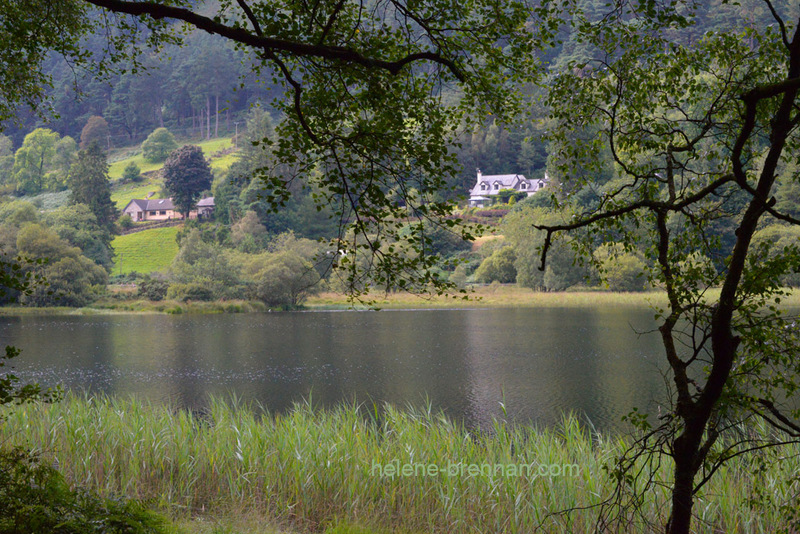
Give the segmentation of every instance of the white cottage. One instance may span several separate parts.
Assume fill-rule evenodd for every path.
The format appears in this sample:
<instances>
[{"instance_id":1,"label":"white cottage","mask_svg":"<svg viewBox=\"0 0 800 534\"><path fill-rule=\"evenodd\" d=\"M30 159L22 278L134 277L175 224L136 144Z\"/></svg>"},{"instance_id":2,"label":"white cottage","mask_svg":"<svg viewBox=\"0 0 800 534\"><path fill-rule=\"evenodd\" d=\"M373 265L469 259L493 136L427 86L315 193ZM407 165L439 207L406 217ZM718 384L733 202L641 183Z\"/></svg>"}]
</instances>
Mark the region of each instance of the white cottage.
<instances>
[{"instance_id":1,"label":"white cottage","mask_svg":"<svg viewBox=\"0 0 800 534\"><path fill-rule=\"evenodd\" d=\"M175 209L171 198L167 199L134 199L129 202L121 212L130 215L133 221L157 221L182 219L184 215ZM189 216L190 219L198 218L206 218L211 216L214 210L214 197L209 197L200 200L197 204L195 209L190 211Z\"/></svg>"},{"instance_id":2,"label":"white cottage","mask_svg":"<svg viewBox=\"0 0 800 534\"><path fill-rule=\"evenodd\" d=\"M494 203L492 196L497 195L502 189L511 189L531 196L546 186L548 180L546 172L544 178L536 180L528 179L523 175L519 174L487 175L483 175L479 169L477 169L477 182L470 192L469 205L477 207L485 206Z\"/></svg>"}]
</instances>

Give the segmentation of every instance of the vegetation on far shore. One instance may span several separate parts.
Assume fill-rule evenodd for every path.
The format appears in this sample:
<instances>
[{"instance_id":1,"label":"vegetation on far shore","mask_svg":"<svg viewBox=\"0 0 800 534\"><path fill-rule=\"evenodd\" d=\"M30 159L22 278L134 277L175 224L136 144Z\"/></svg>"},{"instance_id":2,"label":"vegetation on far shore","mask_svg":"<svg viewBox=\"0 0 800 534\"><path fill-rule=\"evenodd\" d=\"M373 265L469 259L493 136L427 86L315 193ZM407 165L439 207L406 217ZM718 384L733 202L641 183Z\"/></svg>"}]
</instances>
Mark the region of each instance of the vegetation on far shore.
<instances>
[{"instance_id":1,"label":"vegetation on far shore","mask_svg":"<svg viewBox=\"0 0 800 534\"><path fill-rule=\"evenodd\" d=\"M492 285L474 287L467 295L469 300L463 300L463 294L428 298L407 293L377 294L366 295L364 302L350 302L345 294L333 292L323 292L312 296L301 306L295 311L322 311L333 310L406 309L540 308L636 307L645 308L664 304L667 295L660 291L626 293L622 292L599 291L538 292L513 285ZM270 307L259 301L241 300L187 301L168 300L154 301L136 297L136 286L124 285L111 286L111 293L89 306L80 308L60 307L35 308L18 306L0 307L0 316L72 314L83 315L125 313L164 313L173 314L190 313L254 313L277 311L293 311L286 308ZM788 307L800 307L800 292L794 291L782 303ZM719 290L710 290L710 295L714 295Z\"/></svg>"},{"instance_id":2,"label":"vegetation on far shore","mask_svg":"<svg viewBox=\"0 0 800 534\"><path fill-rule=\"evenodd\" d=\"M323 292L309 297L304 305L308 308L315 309L371 308L392 309L441 308L497 308L582 307L605 306L626 306L645 307L653 303L663 303L666 297L664 293L659 291L629 293L595 290L548 292L536 291L513 284L494 284L470 287L466 292L439 296L422 296L404 292L385 293L381 292L373 293L362 296L363 302L351 303L344 294L332 292Z\"/></svg>"}]
</instances>

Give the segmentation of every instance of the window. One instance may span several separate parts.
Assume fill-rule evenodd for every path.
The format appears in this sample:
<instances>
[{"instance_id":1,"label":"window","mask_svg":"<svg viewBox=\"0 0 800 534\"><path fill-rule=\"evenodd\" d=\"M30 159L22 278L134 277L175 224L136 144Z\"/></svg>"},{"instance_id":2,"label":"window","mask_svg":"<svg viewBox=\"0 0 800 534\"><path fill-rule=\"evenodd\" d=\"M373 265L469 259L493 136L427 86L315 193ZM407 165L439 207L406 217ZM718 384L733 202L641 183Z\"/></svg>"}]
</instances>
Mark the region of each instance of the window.
<instances>
[{"instance_id":1,"label":"window","mask_svg":"<svg viewBox=\"0 0 800 534\"><path fill-rule=\"evenodd\" d=\"M157 211L151 211L150 210L149 215L153 216L157 215Z\"/></svg>"},{"instance_id":2,"label":"window","mask_svg":"<svg viewBox=\"0 0 800 534\"><path fill-rule=\"evenodd\" d=\"M520 189L527 189L527 183L523 182L520 185Z\"/></svg>"},{"instance_id":3,"label":"window","mask_svg":"<svg viewBox=\"0 0 800 534\"><path fill-rule=\"evenodd\" d=\"M481 190L486 190L487 188L486 184L483 184L482 182L481 186Z\"/></svg>"},{"instance_id":4,"label":"window","mask_svg":"<svg viewBox=\"0 0 800 534\"><path fill-rule=\"evenodd\" d=\"M497 183L494 184L494 189L497 190L499 189L499 184Z\"/></svg>"},{"instance_id":5,"label":"window","mask_svg":"<svg viewBox=\"0 0 800 534\"><path fill-rule=\"evenodd\" d=\"M159 215L167 215L166 210L161 210L160 212L159 210Z\"/></svg>"}]
</instances>

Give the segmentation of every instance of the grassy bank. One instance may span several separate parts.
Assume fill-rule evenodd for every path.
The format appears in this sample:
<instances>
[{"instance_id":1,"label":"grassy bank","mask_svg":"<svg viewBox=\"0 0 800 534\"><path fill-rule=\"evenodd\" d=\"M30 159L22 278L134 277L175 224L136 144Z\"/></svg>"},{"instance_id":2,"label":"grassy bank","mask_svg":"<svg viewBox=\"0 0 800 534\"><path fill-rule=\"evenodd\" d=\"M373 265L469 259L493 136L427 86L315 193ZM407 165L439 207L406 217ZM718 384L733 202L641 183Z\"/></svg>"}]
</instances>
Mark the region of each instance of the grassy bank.
<instances>
[{"instance_id":1,"label":"grassy bank","mask_svg":"<svg viewBox=\"0 0 800 534\"><path fill-rule=\"evenodd\" d=\"M644 308L667 305L664 292L620 293L600 291L566 292L538 292L510 285L506 286L485 286L476 288L468 300L450 297L423 298L409 294L373 295L371 307L382 309L455 309L478 308L574 308L621 307ZM267 312L271 309L259 301L225 300L206 302L151 301L138 298L134 286L112 286L109 296L103 297L89 307L83 308L25 308L17 306L0 307L0 315L100 314L107 313L236 313ZM309 298L301 310L316 311L358 309L370 309L368 305L349 302L344 294L325 292ZM784 306L795 309L800 307L800 292L796 292L782 301ZM146 272L147 267L134 262L132 269L124 268L124 272L131 270ZM128 258L133 257L132 253L123 253L123 266L128 265ZM714 297L716 292L712 291L709 296ZM118 272L118 265L113 273Z\"/></svg>"},{"instance_id":2,"label":"grassy bank","mask_svg":"<svg viewBox=\"0 0 800 534\"><path fill-rule=\"evenodd\" d=\"M301 404L288 414L260 417L256 411L216 400L200 415L144 402L102 398L71 397L59 404L18 406L1 429L3 442L39 449L47 460L57 461L66 477L108 495L124 495L145 499L179 516L207 519L217 516L255 517L297 532L338 531L330 526L337 523L369 525L367 530L344 528L339 532L451 532L593 532L597 512L577 509L567 515L548 515L563 509L590 506L607 496L613 487L603 468L624 446L624 440L590 435L574 419L568 418L554 431L498 424L482 432L472 431L426 410L384 408L380 413L351 406L322 412ZM746 505L756 489L769 488L776 496L788 490L779 481L800 468L800 447L795 447L780 465L755 475L754 467L742 460L722 470L703 492L696 506L700 531L763 532L780 528L784 519L774 510L754 510ZM641 506L648 521L661 524L665 515L666 490L648 491ZM627 524L624 530L642 532L653 526L636 522ZM668 477L664 469L655 476Z\"/></svg>"},{"instance_id":3,"label":"grassy bank","mask_svg":"<svg viewBox=\"0 0 800 534\"><path fill-rule=\"evenodd\" d=\"M467 299L463 299L464 295L438 296L427 298L405 293L377 293L364 297L364 301L371 301L374 307L393 309L440 308L477 308L486 307L509 308L540 308L544 307L585 308L602 306L623 307L636 307L665 306L668 302L664 291L631 292L615 292L599 290L592 290L557 292L543 292L517 286L513 284L503 285L493 284L484 286L476 286L466 292ZM309 309L343 309L353 306L342 293L324 292L308 298L305 304ZM794 290L790 296L782 300L782 304L788 307L800 307L800 291ZM710 289L707 293L709 299L717 298L719 289ZM366 305L358 304L354 307L366 308Z\"/></svg>"},{"instance_id":4,"label":"grassy bank","mask_svg":"<svg viewBox=\"0 0 800 534\"><path fill-rule=\"evenodd\" d=\"M169 227L157 228L115 237L111 244L116 255L114 259L115 263L112 270L113 274L125 274L135 272L146 274L156 271L166 271L177 254L179 249L176 239L176 234L183 227L177 226Z\"/></svg>"},{"instance_id":5,"label":"grassy bank","mask_svg":"<svg viewBox=\"0 0 800 534\"><path fill-rule=\"evenodd\" d=\"M268 312L269 308L262 303L255 301L235 300L204 302L200 301L184 302L171 300L153 301L135 298L121 300L104 296L90 307L79 308L59 307L47 307L39 308L15 306L0 307L0 316L15 316L90 315L139 314L203 314Z\"/></svg>"},{"instance_id":6,"label":"grassy bank","mask_svg":"<svg viewBox=\"0 0 800 534\"><path fill-rule=\"evenodd\" d=\"M113 179L117 179L121 177L126 166L133 162L140 168L141 172L146 172L160 169L163 165L163 162L152 163L145 160L140 150L136 150L134 153L126 157L118 159L112 162L109 167L109 176ZM227 150L232 148L232 138L228 137L191 142L179 141L179 146L186 144L191 144L199 146L203 151L206 156L212 160L212 166L217 158L212 156L221 151ZM225 159L228 166L232 163L231 159L224 156L219 156L219 159ZM218 165L220 169L227 168L222 165Z\"/></svg>"},{"instance_id":7,"label":"grassy bank","mask_svg":"<svg viewBox=\"0 0 800 534\"><path fill-rule=\"evenodd\" d=\"M467 299L462 294L446 296L422 297L406 293L394 293L390 294L376 293L365 297L364 301L372 301L374 307L391 309L438 308L527 307L576 307L615 306L646 307L653 303L666 304L666 297L663 292L621 293L597 291L563 292L539 292L509 284L480 286L475 287L466 293ZM339 293L323 292L308 299L305 304L309 309L342 309L351 306L345 295ZM355 307L368 307L362 304Z\"/></svg>"}]
</instances>

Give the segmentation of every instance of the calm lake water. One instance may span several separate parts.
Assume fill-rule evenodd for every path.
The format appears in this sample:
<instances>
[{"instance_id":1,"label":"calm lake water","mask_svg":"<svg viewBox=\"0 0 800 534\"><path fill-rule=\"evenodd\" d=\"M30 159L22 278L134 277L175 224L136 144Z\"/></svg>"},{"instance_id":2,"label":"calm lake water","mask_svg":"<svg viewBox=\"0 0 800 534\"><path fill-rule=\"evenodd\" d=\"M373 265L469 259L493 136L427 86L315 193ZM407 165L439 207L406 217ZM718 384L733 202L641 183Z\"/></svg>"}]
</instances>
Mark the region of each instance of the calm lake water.
<instances>
[{"instance_id":1,"label":"calm lake water","mask_svg":"<svg viewBox=\"0 0 800 534\"><path fill-rule=\"evenodd\" d=\"M0 341L24 349L14 366L23 379L117 395L135 395L200 410L210 395L236 395L243 400L259 402L272 411L282 411L310 396L315 405L330 406L344 400L422 406L427 402L470 425L485 424L502 415L501 404L504 398L509 417L518 422L548 425L558 421L566 410L577 412L601 430L620 429L620 418L634 406L655 412L665 386L658 368L665 367L657 334L636 335L653 327L652 312L646 309L502 309L279 313L231 315L123 315L86 317L38 316L0 318Z\"/></svg>"}]
</instances>

